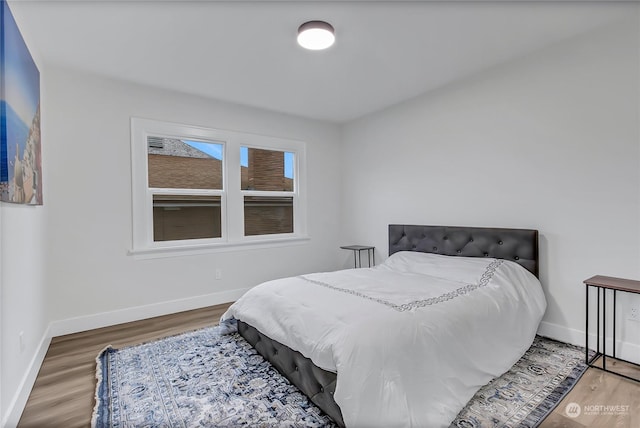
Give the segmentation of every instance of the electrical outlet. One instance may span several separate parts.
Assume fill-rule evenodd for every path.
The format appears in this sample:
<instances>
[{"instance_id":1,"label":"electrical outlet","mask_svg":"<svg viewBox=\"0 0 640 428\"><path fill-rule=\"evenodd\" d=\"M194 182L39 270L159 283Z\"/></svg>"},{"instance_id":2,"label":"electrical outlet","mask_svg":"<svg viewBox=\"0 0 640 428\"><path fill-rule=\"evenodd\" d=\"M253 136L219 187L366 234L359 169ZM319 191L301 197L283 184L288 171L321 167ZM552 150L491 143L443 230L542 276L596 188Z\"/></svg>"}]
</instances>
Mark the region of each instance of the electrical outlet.
<instances>
[{"instance_id":1,"label":"electrical outlet","mask_svg":"<svg viewBox=\"0 0 640 428\"><path fill-rule=\"evenodd\" d=\"M632 305L630 309L628 319L634 321L640 322L640 306L638 305Z\"/></svg>"},{"instance_id":2,"label":"electrical outlet","mask_svg":"<svg viewBox=\"0 0 640 428\"><path fill-rule=\"evenodd\" d=\"M21 353L23 350L24 352L25 346L24 337L24 333L25 332L21 331L19 333L19 345Z\"/></svg>"},{"instance_id":3,"label":"electrical outlet","mask_svg":"<svg viewBox=\"0 0 640 428\"><path fill-rule=\"evenodd\" d=\"M221 280L222 278L222 270L218 268L216 269L215 270L215 279L217 280Z\"/></svg>"}]
</instances>

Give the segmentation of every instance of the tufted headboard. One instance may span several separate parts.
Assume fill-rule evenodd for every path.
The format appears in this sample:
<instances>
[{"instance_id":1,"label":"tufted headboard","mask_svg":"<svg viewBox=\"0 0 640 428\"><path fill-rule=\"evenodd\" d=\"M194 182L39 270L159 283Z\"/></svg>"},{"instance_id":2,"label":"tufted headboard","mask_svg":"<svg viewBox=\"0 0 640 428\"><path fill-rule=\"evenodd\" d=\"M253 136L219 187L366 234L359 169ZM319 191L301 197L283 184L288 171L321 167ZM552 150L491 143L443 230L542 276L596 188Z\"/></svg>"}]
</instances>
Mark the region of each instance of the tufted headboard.
<instances>
[{"instance_id":1,"label":"tufted headboard","mask_svg":"<svg viewBox=\"0 0 640 428\"><path fill-rule=\"evenodd\" d=\"M456 256L479 257L490 257L509 260L513 261L521 265L538 277L539 272L538 259L538 231L529 229L486 228L472 227L440 226L405 225L389 225L389 255L399 251L414 251Z\"/></svg>"}]
</instances>

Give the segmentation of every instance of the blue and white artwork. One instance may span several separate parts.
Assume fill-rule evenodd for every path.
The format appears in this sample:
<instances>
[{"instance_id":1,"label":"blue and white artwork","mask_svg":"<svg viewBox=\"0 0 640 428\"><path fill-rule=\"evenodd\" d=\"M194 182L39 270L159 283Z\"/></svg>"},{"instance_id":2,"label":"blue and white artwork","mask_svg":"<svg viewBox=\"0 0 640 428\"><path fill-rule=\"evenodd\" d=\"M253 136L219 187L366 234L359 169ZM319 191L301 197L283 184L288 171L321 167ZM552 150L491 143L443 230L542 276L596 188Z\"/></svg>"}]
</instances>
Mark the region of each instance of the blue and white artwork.
<instances>
[{"instance_id":1,"label":"blue and white artwork","mask_svg":"<svg viewBox=\"0 0 640 428\"><path fill-rule=\"evenodd\" d=\"M30 54L6 1L1 0L0 15L1 28L0 41L0 200L8 202L37 205L42 205L42 170L40 124L40 77L38 69Z\"/></svg>"}]
</instances>

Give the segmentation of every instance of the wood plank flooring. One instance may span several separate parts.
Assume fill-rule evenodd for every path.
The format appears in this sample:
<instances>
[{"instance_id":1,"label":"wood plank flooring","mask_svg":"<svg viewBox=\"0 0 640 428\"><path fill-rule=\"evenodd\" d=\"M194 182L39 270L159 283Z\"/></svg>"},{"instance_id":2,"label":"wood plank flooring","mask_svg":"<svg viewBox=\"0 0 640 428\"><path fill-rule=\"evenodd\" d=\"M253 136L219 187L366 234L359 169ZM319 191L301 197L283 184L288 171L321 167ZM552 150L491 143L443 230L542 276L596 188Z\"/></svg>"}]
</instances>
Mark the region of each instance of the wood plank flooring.
<instances>
[{"instance_id":1,"label":"wood plank flooring","mask_svg":"<svg viewBox=\"0 0 640 428\"><path fill-rule=\"evenodd\" d=\"M138 344L216 324L218 320L229 304L215 306L54 338L51 343L18 426L23 428L58 427L89 427L94 404L95 380L95 358L104 347L111 345L117 348ZM540 428L640 428L640 384L590 367L576 386L542 424ZM581 405L581 414L574 418L567 416L565 409L570 402ZM617 411L609 412L595 406L620 406ZM635 373L639 369L625 369Z\"/></svg>"},{"instance_id":2,"label":"wood plank flooring","mask_svg":"<svg viewBox=\"0 0 640 428\"><path fill-rule=\"evenodd\" d=\"M578 383L543 422L539 428L582 428L586 427L605 428L640 428L640 382L635 382L621 377L614 374L610 374L595 368L589 368L582 377ZM640 379L640 369L633 365L607 358L607 367L629 376ZM579 413L567 414L567 407L575 404L579 405Z\"/></svg>"},{"instance_id":3,"label":"wood plank flooring","mask_svg":"<svg viewBox=\"0 0 640 428\"><path fill-rule=\"evenodd\" d=\"M118 348L139 344L217 324L220 317L226 310L230 304L224 304L205 308L174 314L53 338L19 423L17 427L59 427L64 428L89 427L94 405L96 356L108 345Z\"/></svg>"}]
</instances>

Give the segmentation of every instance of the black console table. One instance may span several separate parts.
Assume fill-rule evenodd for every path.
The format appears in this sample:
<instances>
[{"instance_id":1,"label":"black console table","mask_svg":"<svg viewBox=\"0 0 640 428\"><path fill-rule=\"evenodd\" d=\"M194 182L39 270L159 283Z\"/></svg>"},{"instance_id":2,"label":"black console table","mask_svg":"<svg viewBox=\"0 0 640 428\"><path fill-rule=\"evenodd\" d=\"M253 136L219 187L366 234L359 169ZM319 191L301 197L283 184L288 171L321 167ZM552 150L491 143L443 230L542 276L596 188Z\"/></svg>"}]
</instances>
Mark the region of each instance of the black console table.
<instances>
[{"instance_id":1,"label":"black console table","mask_svg":"<svg viewBox=\"0 0 640 428\"><path fill-rule=\"evenodd\" d=\"M609 357L639 367L640 365L629 361L624 360L616 356L616 302L617 292L631 293L640 295L640 281L620 278L597 275L585 280L586 290L585 336L586 362L590 367L594 367L623 377L629 379L640 382L640 378L636 378L607 369L607 358ZM596 288L597 292L596 341L596 353L593 357L589 358L589 295L590 287ZM606 334L606 302L607 290L612 290L613 304L612 333L613 337L612 344L612 355L607 355L606 344L607 339ZM602 356L602 367L593 363ZM602 311L602 320L600 315ZM599 329L602 324L602 330Z\"/></svg>"},{"instance_id":2,"label":"black console table","mask_svg":"<svg viewBox=\"0 0 640 428\"><path fill-rule=\"evenodd\" d=\"M354 254L354 268L362 267L361 260L361 252L366 250L368 258L368 266L370 267L375 264L375 246L351 245L346 246L342 246L339 248L343 249L352 250Z\"/></svg>"}]
</instances>

